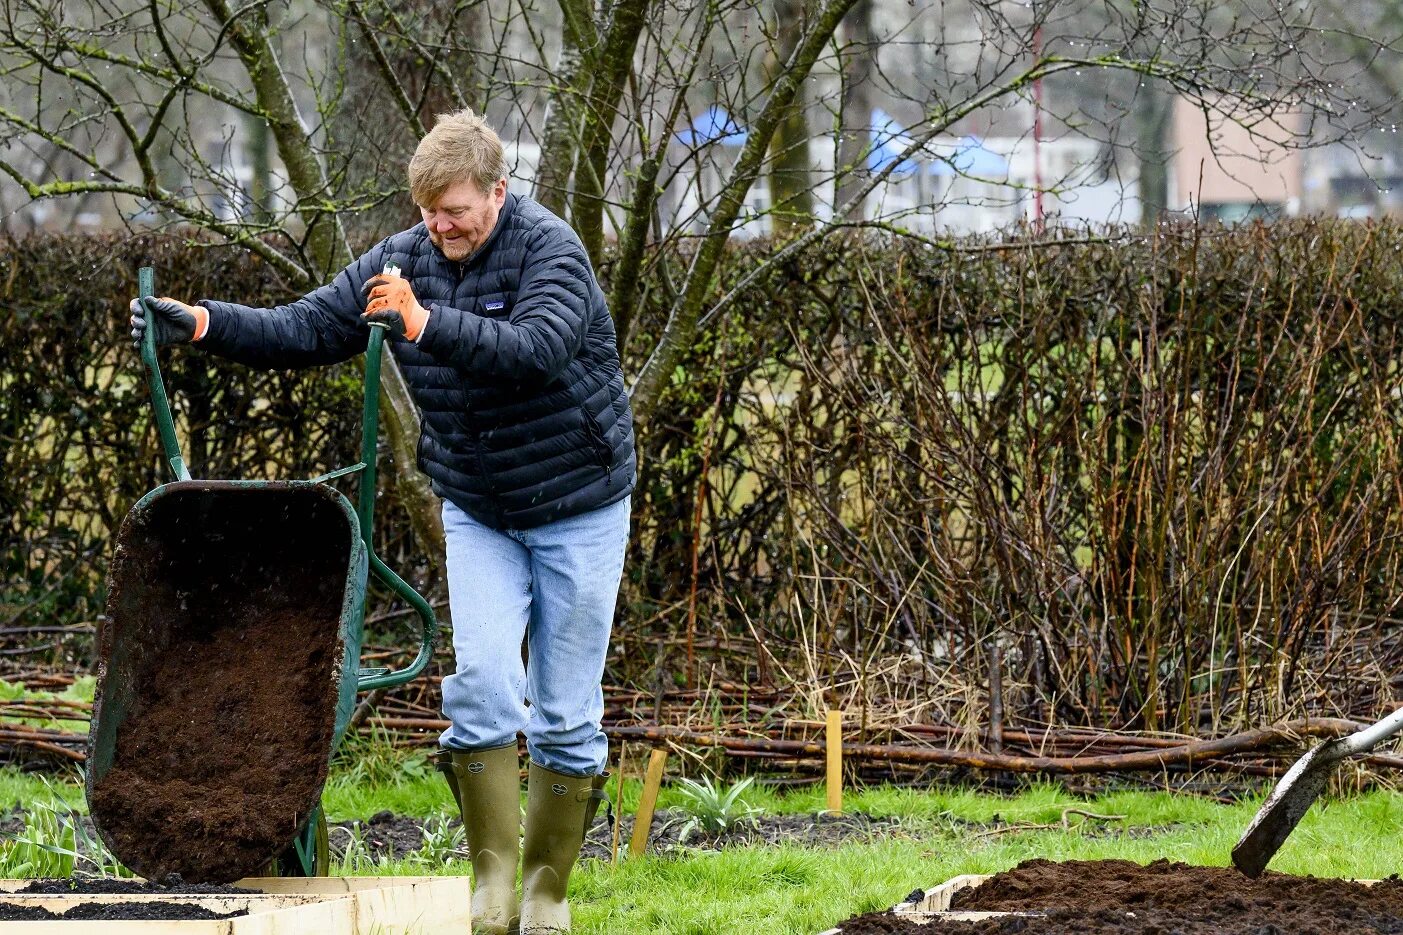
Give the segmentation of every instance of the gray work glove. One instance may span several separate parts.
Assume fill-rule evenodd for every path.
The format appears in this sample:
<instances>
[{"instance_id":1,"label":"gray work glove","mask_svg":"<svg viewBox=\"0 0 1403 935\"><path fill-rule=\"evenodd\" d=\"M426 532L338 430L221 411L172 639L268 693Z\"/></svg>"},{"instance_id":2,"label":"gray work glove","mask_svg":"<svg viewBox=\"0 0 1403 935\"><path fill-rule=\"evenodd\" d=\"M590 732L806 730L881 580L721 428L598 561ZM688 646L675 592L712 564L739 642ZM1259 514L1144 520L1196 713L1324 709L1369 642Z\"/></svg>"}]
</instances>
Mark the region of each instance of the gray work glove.
<instances>
[{"instance_id":1,"label":"gray work glove","mask_svg":"<svg viewBox=\"0 0 1403 935\"><path fill-rule=\"evenodd\" d=\"M208 325L208 310L198 306L192 306L167 297L147 299L154 312L155 341L158 346L191 342L203 337ZM140 299L133 299L130 305L133 345L140 349L148 325L146 309Z\"/></svg>"}]
</instances>

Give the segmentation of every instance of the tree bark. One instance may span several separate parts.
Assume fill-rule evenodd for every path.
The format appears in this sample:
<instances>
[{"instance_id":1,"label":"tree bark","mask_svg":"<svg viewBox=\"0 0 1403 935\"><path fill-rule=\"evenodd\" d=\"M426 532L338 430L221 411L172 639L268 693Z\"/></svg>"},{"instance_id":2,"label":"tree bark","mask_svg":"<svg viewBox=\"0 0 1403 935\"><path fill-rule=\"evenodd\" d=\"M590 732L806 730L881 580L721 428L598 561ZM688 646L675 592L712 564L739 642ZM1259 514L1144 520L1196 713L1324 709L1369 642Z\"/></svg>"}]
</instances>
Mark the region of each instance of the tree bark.
<instances>
[{"instance_id":1,"label":"tree bark","mask_svg":"<svg viewBox=\"0 0 1403 935\"><path fill-rule=\"evenodd\" d=\"M589 95L584 115L580 154L576 161L574 198L572 208L573 224L593 262L598 265L601 259L604 236L603 224L605 181L614 120L650 4L650 0L619 0L601 54L592 70Z\"/></svg>"},{"instance_id":2,"label":"tree bark","mask_svg":"<svg viewBox=\"0 0 1403 935\"><path fill-rule=\"evenodd\" d=\"M778 237L783 238L794 231L809 228L813 222L812 169L809 156L809 130L804 89L801 81L791 101L784 109L771 148L771 162L769 175L772 231ZM784 63L789 60L802 37L805 19L803 0L772 0L774 34L777 41L767 52L765 66L767 80L773 82L780 76Z\"/></svg>"},{"instance_id":3,"label":"tree bark","mask_svg":"<svg viewBox=\"0 0 1403 935\"><path fill-rule=\"evenodd\" d=\"M877 49L872 32L873 0L858 0L844 21L847 46L843 67L843 84L841 104L841 135L839 144L835 202L835 209L850 202L861 186L866 166L865 155L870 145L869 129L873 107L873 75L875 70ZM861 220L863 213L862 202L851 205L843 220Z\"/></svg>"},{"instance_id":4,"label":"tree bark","mask_svg":"<svg viewBox=\"0 0 1403 935\"><path fill-rule=\"evenodd\" d=\"M716 205L701 245L679 297L653 351L632 388L633 411L639 423L646 423L668 376L695 335L703 304L710 292L717 267L745 197L760 170L778 126L821 53L855 0L827 0L788 62L757 119L752 124L748 138Z\"/></svg>"},{"instance_id":5,"label":"tree bark","mask_svg":"<svg viewBox=\"0 0 1403 935\"><path fill-rule=\"evenodd\" d=\"M1168 151L1168 139L1173 115L1174 95L1165 90L1155 78L1143 77L1135 109L1136 154L1139 164L1139 190L1142 207L1142 223L1149 224L1156 223L1168 208L1170 155Z\"/></svg>"},{"instance_id":6,"label":"tree bark","mask_svg":"<svg viewBox=\"0 0 1403 935\"><path fill-rule=\"evenodd\" d=\"M251 26L250 19L234 19L225 0L206 0L208 9L221 23L229 23L229 36L250 77L259 106L268 113L270 131L300 205L312 205L329 196L326 173L267 34ZM436 561L443 554L444 538L435 498L425 477L417 472L418 414L396 360L388 354L383 363L381 384L387 433L392 451L392 481L408 509L416 536ZM350 263L352 256L344 231L335 214L310 207L301 213L309 229L308 250L312 265L306 286L316 285Z\"/></svg>"},{"instance_id":7,"label":"tree bark","mask_svg":"<svg viewBox=\"0 0 1403 935\"><path fill-rule=\"evenodd\" d=\"M206 6L219 22L228 24L228 35L248 74L259 106L268 116L269 128L288 174L288 180L299 200L299 213L308 229L307 250L314 267L309 273L309 284L323 281L350 262L351 256L344 232L334 212L322 211L316 202L330 200L325 167L311 142L309 130L303 120L267 31L257 28L256 15L246 14L236 17L225 0L206 0Z\"/></svg>"},{"instance_id":8,"label":"tree bark","mask_svg":"<svg viewBox=\"0 0 1403 935\"><path fill-rule=\"evenodd\" d=\"M533 189L533 197L550 211L562 217L566 214L570 184L581 139L581 98L590 73L591 53L599 38L593 21L592 4L587 0L559 0L563 17L561 50L554 73L555 80L547 103L542 143Z\"/></svg>"}]
</instances>

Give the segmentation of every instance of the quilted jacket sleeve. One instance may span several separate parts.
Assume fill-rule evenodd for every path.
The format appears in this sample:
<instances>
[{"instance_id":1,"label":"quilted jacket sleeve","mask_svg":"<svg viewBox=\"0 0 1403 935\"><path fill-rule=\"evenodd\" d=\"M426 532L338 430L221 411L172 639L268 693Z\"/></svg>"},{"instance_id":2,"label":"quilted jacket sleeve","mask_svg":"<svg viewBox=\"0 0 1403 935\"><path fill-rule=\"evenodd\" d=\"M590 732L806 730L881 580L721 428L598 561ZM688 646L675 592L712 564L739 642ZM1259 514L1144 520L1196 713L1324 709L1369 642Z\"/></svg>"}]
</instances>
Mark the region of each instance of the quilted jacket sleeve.
<instances>
[{"instance_id":1,"label":"quilted jacket sleeve","mask_svg":"<svg viewBox=\"0 0 1403 935\"><path fill-rule=\"evenodd\" d=\"M299 368L336 363L364 352L368 342L368 329L361 318L365 303L360 291L364 281L380 271L385 250L384 241L337 274L333 281L291 304L269 309L252 308L232 303L204 300L198 303L210 310L210 328L195 347L258 368Z\"/></svg>"},{"instance_id":2,"label":"quilted jacket sleeve","mask_svg":"<svg viewBox=\"0 0 1403 935\"><path fill-rule=\"evenodd\" d=\"M588 326L592 299L598 288L584 248L572 232L557 229L543 231L528 249L512 309L506 319L497 319L439 304L430 305L430 317L418 346L438 359L450 362L473 376L530 384L547 383L560 375L581 349Z\"/></svg>"}]
</instances>

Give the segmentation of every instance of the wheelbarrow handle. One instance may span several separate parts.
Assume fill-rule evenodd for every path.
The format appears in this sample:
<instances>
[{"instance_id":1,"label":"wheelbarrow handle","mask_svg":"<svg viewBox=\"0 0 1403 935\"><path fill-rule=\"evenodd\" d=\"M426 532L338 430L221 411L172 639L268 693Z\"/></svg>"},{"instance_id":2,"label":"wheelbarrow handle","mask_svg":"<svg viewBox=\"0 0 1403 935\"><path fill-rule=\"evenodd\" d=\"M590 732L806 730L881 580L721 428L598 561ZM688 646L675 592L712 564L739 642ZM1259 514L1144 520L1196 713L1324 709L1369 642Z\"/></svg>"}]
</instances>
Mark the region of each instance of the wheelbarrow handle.
<instances>
[{"instance_id":1,"label":"wheelbarrow handle","mask_svg":"<svg viewBox=\"0 0 1403 935\"><path fill-rule=\"evenodd\" d=\"M328 474L316 480L323 481L360 468L357 513L361 537L373 572L383 583L413 606L421 620L420 647L415 659L405 669L364 675L357 683L362 690L394 686L408 682L422 673L429 663L437 636L436 615L428 601L390 569L375 553L372 540L375 503L380 374L385 334L389 325L371 321L365 359L361 465ZM146 309L148 325L144 332L140 350L152 399L154 412L167 464L176 480L192 480L191 475L180 451L170 406L156 355L154 312L149 301L155 295L153 267L140 267L138 273L138 298Z\"/></svg>"},{"instance_id":2,"label":"wheelbarrow handle","mask_svg":"<svg viewBox=\"0 0 1403 935\"><path fill-rule=\"evenodd\" d=\"M368 673L359 678L358 687L363 690L391 687L406 683L420 675L430 662L437 635L436 615L427 600L386 565L375 553L373 542L373 526L376 491L376 475L380 376L385 334L389 325L371 321L365 360L361 462L364 466L359 479L358 515L362 539L372 571L383 583L413 606L421 620L420 646L415 659L404 669L387 672Z\"/></svg>"},{"instance_id":3,"label":"wheelbarrow handle","mask_svg":"<svg viewBox=\"0 0 1403 935\"><path fill-rule=\"evenodd\" d=\"M155 312L149 300L154 296L154 267L139 267L138 276L138 298L146 312L147 326L144 330L140 351L152 399L154 413L167 465L177 481L191 480L191 475L180 451L170 406L156 356L155 321Z\"/></svg>"}]
</instances>

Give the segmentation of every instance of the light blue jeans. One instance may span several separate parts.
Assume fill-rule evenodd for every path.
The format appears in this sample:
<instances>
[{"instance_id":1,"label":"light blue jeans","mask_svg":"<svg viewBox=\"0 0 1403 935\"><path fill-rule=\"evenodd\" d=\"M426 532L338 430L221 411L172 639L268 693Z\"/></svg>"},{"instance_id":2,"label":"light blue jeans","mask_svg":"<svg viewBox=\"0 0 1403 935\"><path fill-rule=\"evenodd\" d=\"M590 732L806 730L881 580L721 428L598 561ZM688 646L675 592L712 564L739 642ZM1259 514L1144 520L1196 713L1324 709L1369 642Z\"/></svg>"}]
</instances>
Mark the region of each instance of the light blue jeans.
<instances>
[{"instance_id":1,"label":"light blue jeans","mask_svg":"<svg viewBox=\"0 0 1403 935\"><path fill-rule=\"evenodd\" d=\"M443 508L456 673L443 679L443 710L451 725L440 737L443 748L480 749L515 743L518 732L525 732L530 756L537 764L567 775L590 776L602 773L607 757L607 739L599 727L603 712L602 679L628 536L630 498L584 514L525 530L499 530L483 525L447 501ZM530 662L523 666L520 648L525 634Z\"/></svg>"}]
</instances>

